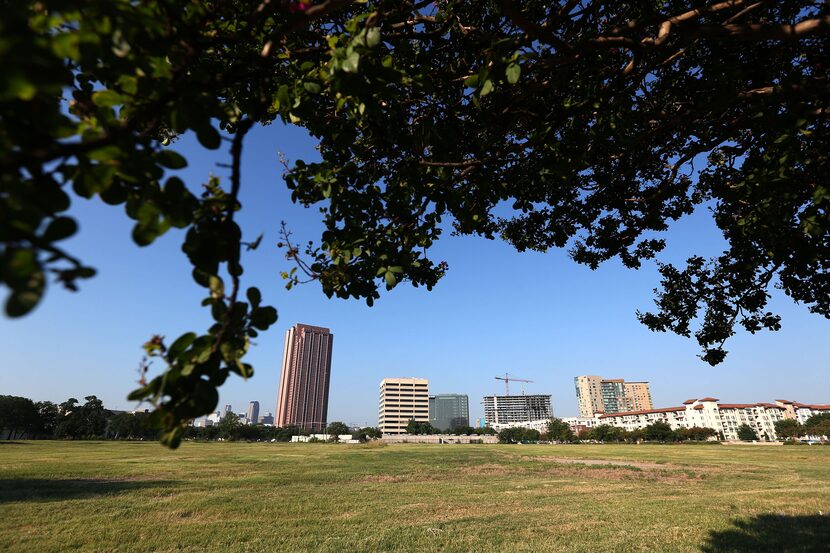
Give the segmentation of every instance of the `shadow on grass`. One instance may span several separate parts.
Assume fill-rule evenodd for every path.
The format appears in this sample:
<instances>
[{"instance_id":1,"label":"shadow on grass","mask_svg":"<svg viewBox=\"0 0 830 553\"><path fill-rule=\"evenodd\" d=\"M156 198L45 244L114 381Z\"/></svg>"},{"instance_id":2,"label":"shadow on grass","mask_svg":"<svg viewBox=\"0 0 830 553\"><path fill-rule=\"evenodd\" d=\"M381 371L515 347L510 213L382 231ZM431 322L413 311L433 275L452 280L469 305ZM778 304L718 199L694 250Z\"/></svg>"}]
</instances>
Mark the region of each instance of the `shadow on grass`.
<instances>
[{"instance_id":1,"label":"shadow on grass","mask_svg":"<svg viewBox=\"0 0 830 553\"><path fill-rule=\"evenodd\" d=\"M830 516L814 515L797 516L768 514L764 514L745 520L734 520L732 528L720 531L711 531L708 539L701 547L701 551L705 553L793 552L809 553L830 552Z\"/></svg>"},{"instance_id":2,"label":"shadow on grass","mask_svg":"<svg viewBox=\"0 0 830 553\"><path fill-rule=\"evenodd\" d=\"M29 445L28 443L24 442L13 441L5 440L0 440L0 446L7 445Z\"/></svg>"},{"instance_id":3,"label":"shadow on grass","mask_svg":"<svg viewBox=\"0 0 830 553\"><path fill-rule=\"evenodd\" d=\"M0 504L19 501L30 501L35 502L90 498L116 494L136 490L156 488L171 489L175 483L168 481L134 480L102 479L19 479L9 478L0 480Z\"/></svg>"}]
</instances>

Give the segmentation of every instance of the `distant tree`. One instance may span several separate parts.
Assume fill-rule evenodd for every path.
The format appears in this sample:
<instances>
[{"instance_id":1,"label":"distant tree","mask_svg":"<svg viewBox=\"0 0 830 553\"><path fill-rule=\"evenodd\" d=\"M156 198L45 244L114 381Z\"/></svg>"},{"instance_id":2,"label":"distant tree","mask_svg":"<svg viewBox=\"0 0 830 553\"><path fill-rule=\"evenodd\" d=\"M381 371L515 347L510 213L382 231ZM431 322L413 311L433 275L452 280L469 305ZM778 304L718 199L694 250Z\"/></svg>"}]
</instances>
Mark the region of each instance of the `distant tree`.
<instances>
[{"instance_id":1,"label":"distant tree","mask_svg":"<svg viewBox=\"0 0 830 553\"><path fill-rule=\"evenodd\" d=\"M35 403L35 404L39 417L39 427L36 433L43 437L50 437L54 436L59 417L59 408L55 403L48 401L43 401Z\"/></svg>"},{"instance_id":2,"label":"distant tree","mask_svg":"<svg viewBox=\"0 0 830 553\"><path fill-rule=\"evenodd\" d=\"M12 439L34 434L38 430L40 420L39 413L34 403L28 398L13 396L0 396L0 431L5 429L7 433L6 439Z\"/></svg>"},{"instance_id":3,"label":"distant tree","mask_svg":"<svg viewBox=\"0 0 830 553\"><path fill-rule=\"evenodd\" d=\"M623 439L623 430L620 428L605 424L604 425L600 425L592 429L589 434L590 438L597 441L605 443L613 442L617 442Z\"/></svg>"},{"instance_id":4,"label":"distant tree","mask_svg":"<svg viewBox=\"0 0 830 553\"><path fill-rule=\"evenodd\" d=\"M124 412L111 416L107 422L106 432L107 438L118 439L138 439L143 437L143 427L141 419L137 415L128 412Z\"/></svg>"},{"instance_id":5,"label":"distant tree","mask_svg":"<svg viewBox=\"0 0 830 553\"><path fill-rule=\"evenodd\" d=\"M680 428L675 431L675 436L678 441L684 441L688 440L695 441L705 441L712 437L716 437L718 434L716 430L706 427L692 427L688 428Z\"/></svg>"},{"instance_id":6,"label":"distant tree","mask_svg":"<svg viewBox=\"0 0 830 553\"><path fill-rule=\"evenodd\" d=\"M227 413L216 426L218 429L218 437L227 440L238 440L240 432L243 425L238 416L234 413Z\"/></svg>"},{"instance_id":7,"label":"distant tree","mask_svg":"<svg viewBox=\"0 0 830 553\"><path fill-rule=\"evenodd\" d=\"M85 403L80 409L82 436L91 438L104 436L108 417L108 413L104 407L103 402L94 395L85 396Z\"/></svg>"},{"instance_id":8,"label":"distant tree","mask_svg":"<svg viewBox=\"0 0 830 553\"><path fill-rule=\"evenodd\" d=\"M498 434L499 443L522 443L537 442L540 438L540 432L536 430L520 427L514 427L501 430Z\"/></svg>"},{"instance_id":9,"label":"distant tree","mask_svg":"<svg viewBox=\"0 0 830 553\"><path fill-rule=\"evenodd\" d=\"M507 428L498 432L498 439L499 443L521 443L522 429L520 428Z\"/></svg>"},{"instance_id":10,"label":"distant tree","mask_svg":"<svg viewBox=\"0 0 830 553\"><path fill-rule=\"evenodd\" d=\"M805 421L804 428L804 434L806 435L830 437L830 413L815 414Z\"/></svg>"},{"instance_id":11,"label":"distant tree","mask_svg":"<svg viewBox=\"0 0 830 553\"><path fill-rule=\"evenodd\" d=\"M275 439L280 442L290 442L292 437L296 435L301 435L304 433L298 427L294 426L286 426L288 427L276 428L275 431Z\"/></svg>"},{"instance_id":12,"label":"distant tree","mask_svg":"<svg viewBox=\"0 0 830 553\"><path fill-rule=\"evenodd\" d=\"M796 419L782 419L774 423L775 432L779 439L793 439L801 435L803 428L801 424Z\"/></svg>"},{"instance_id":13,"label":"distant tree","mask_svg":"<svg viewBox=\"0 0 830 553\"><path fill-rule=\"evenodd\" d=\"M372 427L365 427L352 434L353 439L360 440L358 441L365 442L371 440L378 439L382 437L382 432L378 428Z\"/></svg>"},{"instance_id":14,"label":"distant tree","mask_svg":"<svg viewBox=\"0 0 830 553\"><path fill-rule=\"evenodd\" d=\"M407 426L406 430L407 434L418 435L424 435L435 434L439 432L428 422L419 422L414 419L410 419Z\"/></svg>"},{"instance_id":15,"label":"distant tree","mask_svg":"<svg viewBox=\"0 0 830 553\"><path fill-rule=\"evenodd\" d=\"M337 436L345 434L349 434L350 431L348 426L344 423L339 421L334 421L329 424L326 429L326 433L332 436Z\"/></svg>"},{"instance_id":16,"label":"distant tree","mask_svg":"<svg viewBox=\"0 0 830 553\"><path fill-rule=\"evenodd\" d=\"M738 439L744 441L755 441L759 439L755 431L747 424L743 424L738 428L737 433Z\"/></svg>"},{"instance_id":17,"label":"distant tree","mask_svg":"<svg viewBox=\"0 0 830 553\"><path fill-rule=\"evenodd\" d=\"M671 440L674 434L669 424L662 421L657 421L645 427L643 434L645 439L649 441L665 442Z\"/></svg>"},{"instance_id":18,"label":"distant tree","mask_svg":"<svg viewBox=\"0 0 830 553\"><path fill-rule=\"evenodd\" d=\"M474 433L478 435L495 435L498 433L491 427L488 426L484 427L479 427L474 429Z\"/></svg>"},{"instance_id":19,"label":"distant tree","mask_svg":"<svg viewBox=\"0 0 830 553\"><path fill-rule=\"evenodd\" d=\"M559 442L569 442L573 441L575 437L573 432L568 424L558 418L552 418L547 425L547 438L552 441Z\"/></svg>"},{"instance_id":20,"label":"distant tree","mask_svg":"<svg viewBox=\"0 0 830 553\"><path fill-rule=\"evenodd\" d=\"M626 437L627 441L634 443L637 443L645 439L645 434L643 429L634 429L627 432Z\"/></svg>"}]
</instances>

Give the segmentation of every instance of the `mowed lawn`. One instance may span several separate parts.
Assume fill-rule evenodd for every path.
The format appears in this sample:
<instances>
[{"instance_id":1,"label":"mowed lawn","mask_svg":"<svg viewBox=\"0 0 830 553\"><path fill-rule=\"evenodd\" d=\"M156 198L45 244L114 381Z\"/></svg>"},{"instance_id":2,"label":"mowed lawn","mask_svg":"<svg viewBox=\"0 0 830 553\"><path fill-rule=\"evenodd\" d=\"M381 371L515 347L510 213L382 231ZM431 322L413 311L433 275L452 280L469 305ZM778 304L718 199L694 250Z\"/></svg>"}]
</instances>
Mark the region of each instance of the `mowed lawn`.
<instances>
[{"instance_id":1,"label":"mowed lawn","mask_svg":"<svg viewBox=\"0 0 830 553\"><path fill-rule=\"evenodd\" d=\"M341 552L364 551L588 551L830 551L830 447L594 445L559 446L493 445L399 445L382 447L316 444L185 443L175 452L153 443L81 442L0 442L0 551L318 551Z\"/></svg>"}]
</instances>

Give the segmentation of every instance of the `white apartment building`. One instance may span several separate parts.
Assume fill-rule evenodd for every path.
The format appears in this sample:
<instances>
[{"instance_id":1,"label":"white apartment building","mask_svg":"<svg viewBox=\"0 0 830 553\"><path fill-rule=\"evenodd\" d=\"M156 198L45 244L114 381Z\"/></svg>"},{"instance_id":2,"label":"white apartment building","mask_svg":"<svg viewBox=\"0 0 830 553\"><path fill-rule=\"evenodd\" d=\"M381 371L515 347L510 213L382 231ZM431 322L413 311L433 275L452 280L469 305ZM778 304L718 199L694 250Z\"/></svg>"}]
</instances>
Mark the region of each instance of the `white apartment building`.
<instances>
[{"instance_id":1,"label":"white apartment building","mask_svg":"<svg viewBox=\"0 0 830 553\"><path fill-rule=\"evenodd\" d=\"M411 418L418 422L429 422L429 400L428 379L411 378L386 378L381 381L379 399L379 422L378 427L383 434L404 434Z\"/></svg>"},{"instance_id":2,"label":"white apartment building","mask_svg":"<svg viewBox=\"0 0 830 553\"><path fill-rule=\"evenodd\" d=\"M752 428L762 440L777 440L774 423L783 419L796 419L802 424L813 414L830 412L830 405L819 405L803 404L786 400L777 400L773 403L735 404L719 403L719 399L710 397L698 399L690 399L684 402L682 406L611 414L597 414L595 418L598 424L607 424L629 430L641 429L658 421L667 423L672 429L698 427L713 428L724 440L738 440L737 432L739 427L745 424Z\"/></svg>"}]
</instances>

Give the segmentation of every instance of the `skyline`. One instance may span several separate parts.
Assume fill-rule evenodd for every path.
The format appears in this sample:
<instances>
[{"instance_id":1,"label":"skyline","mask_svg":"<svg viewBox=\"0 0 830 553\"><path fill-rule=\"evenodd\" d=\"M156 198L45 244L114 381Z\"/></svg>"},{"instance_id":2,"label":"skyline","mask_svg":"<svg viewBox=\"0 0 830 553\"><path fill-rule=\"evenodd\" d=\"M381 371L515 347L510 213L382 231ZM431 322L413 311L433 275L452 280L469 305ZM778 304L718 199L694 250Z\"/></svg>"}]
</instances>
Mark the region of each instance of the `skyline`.
<instances>
[{"instance_id":1,"label":"skyline","mask_svg":"<svg viewBox=\"0 0 830 553\"><path fill-rule=\"evenodd\" d=\"M776 397L806 402L825 402L830 388L830 323L774 291L770 309L782 315L782 331L751 336L741 331L725 345L730 352L725 362L714 369L697 358L698 345L675 335L651 333L635 319L635 310L650 310L659 275L652 263L636 271L622 268L618 260L605 263L596 272L572 262L563 251L518 253L504 242L446 235L429 251L432 258L449 262L450 270L431 292L402 283L369 308L362 302L326 298L314 282L286 291L278 272L292 268L276 245L280 220L286 220L299 243L320 237L316 211L293 205L280 175L277 144L289 160L314 158L313 142L301 130L277 125L253 130L244 154L241 223L246 237L266 233L259 250L244 254L243 286L259 285L265 302L278 308L279 321L257 338L248 358L256 373L248 382L234 376L221 388L219 404L246 405L252 399L260 402L262 410L274 412L284 333L297 322L330 328L339 338L332 364L329 420L376 424L377 386L384 377L417 376L429 379L432 393L460 393L470 395L470 419L482 416L481 397L504 390L494 376L505 373L536 381L525 386L525 392L551 394L555 416L572 416L578 413L572 377L582 374L650 381L655 407L677 404L691 397L712 395L730 401L758 401ZM100 271L74 295L50 284L44 303L21 320L0 319L0 345L5 355L0 367L0 393L55 401L95 394L113 409L131 409L136 405L124 399L135 386L142 343L157 333L173 339L185 331L206 329L211 317L199 304L206 292L191 281L188 264L180 250L181 232L174 229L147 248L138 248L130 239L131 226L121 210L96 201L78 201L71 212L80 218L80 233L64 243L67 249ZM717 254L724 244L707 213L701 211L674 224L661 260L678 262L693 254ZM193 165L179 172L193 190L210 170L224 177L227 170L214 166L227 157L194 146L192 137L184 136L174 148L187 155Z\"/></svg>"}]
</instances>

